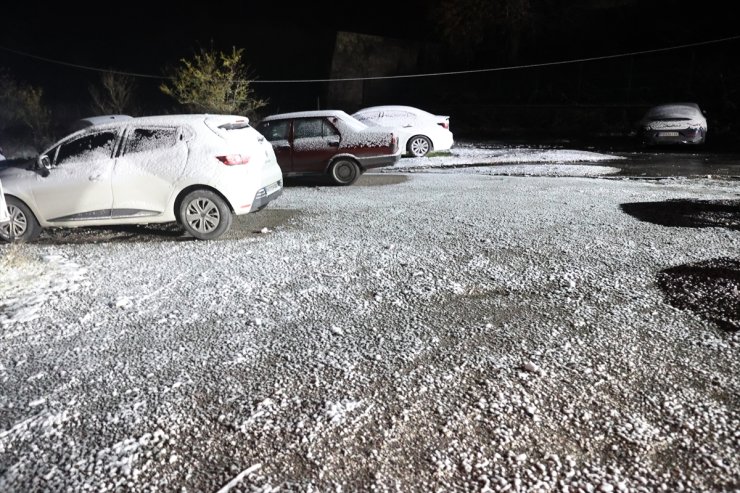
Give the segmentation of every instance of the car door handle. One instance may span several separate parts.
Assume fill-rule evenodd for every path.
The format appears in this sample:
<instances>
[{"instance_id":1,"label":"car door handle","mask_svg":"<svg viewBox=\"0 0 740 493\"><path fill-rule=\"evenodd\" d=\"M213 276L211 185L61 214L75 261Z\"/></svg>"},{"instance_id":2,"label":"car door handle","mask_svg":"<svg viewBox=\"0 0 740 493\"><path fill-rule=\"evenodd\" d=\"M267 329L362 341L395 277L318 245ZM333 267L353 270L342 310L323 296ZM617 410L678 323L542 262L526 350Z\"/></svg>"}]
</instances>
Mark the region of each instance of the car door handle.
<instances>
[{"instance_id":1,"label":"car door handle","mask_svg":"<svg viewBox=\"0 0 740 493\"><path fill-rule=\"evenodd\" d=\"M276 144L272 146L277 149L289 149L290 147L290 145L288 144Z\"/></svg>"},{"instance_id":2,"label":"car door handle","mask_svg":"<svg viewBox=\"0 0 740 493\"><path fill-rule=\"evenodd\" d=\"M101 181L104 175L100 174L89 175L89 181L94 182Z\"/></svg>"},{"instance_id":3,"label":"car door handle","mask_svg":"<svg viewBox=\"0 0 740 493\"><path fill-rule=\"evenodd\" d=\"M332 147L339 147L339 145L340 143L336 141L331 141L327 142L327 144Z\"/></svg>"}]
</instances>

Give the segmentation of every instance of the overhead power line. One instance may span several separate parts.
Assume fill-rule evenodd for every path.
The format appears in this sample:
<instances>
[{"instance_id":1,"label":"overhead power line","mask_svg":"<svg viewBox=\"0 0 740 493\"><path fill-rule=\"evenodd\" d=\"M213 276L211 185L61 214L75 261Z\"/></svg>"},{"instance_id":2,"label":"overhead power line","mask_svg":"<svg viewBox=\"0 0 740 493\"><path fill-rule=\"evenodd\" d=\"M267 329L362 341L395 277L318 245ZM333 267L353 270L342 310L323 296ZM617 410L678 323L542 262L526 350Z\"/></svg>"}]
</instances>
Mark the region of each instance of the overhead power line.
<instances>
[{"instance_id":1,"label":"overhead power line","mask_svg":"<svg viewBox=\"0 0 740 493\"><path fill-rule=\"evenodd\" d=\"M140 78L166 79L166 77L148 74L137 73L110 69L106 69L58 60L45 57L1 46L0 49L17 55L42 61L53 64L91 71L106 73L111 73Z\"/></svg>"},{"instance_id":2,"label":"overhead power line","mask_svg":"<svg viewBox=\"0 0 740 493\"><path fill-rule=\"evenodd\" d=\"M478 69L399 75L359 77L309 79L265 80L256 79L249 82L257 84L308 83L335 82L344 82L374 80L389 80L461 75L506 71L536 68L589 62L664 52L726 42L740 39L740 34L722 38L653 49L574 59L537 63ZM132 77L165 80L170 79L164 76L108 69L63 61L37 55L1 46L0 49L17 55L42 61L53 64L91 71L123 75Z\"/></svg>"}]
</instances>

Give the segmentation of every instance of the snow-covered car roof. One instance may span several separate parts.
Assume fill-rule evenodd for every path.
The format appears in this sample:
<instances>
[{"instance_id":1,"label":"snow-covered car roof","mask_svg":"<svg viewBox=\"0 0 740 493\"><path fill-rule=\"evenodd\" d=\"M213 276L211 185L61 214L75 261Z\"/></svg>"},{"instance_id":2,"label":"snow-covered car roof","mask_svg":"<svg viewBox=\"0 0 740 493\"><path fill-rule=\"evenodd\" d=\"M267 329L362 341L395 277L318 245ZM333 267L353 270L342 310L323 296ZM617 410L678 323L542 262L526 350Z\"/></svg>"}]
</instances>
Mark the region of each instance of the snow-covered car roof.
<instances>
[{"instance_id":1,"label":"snow-covered car roof","mask_svg":"<svg viewBox=\"0 0 740 493\"><path fill-rule=\"evenodd\" d=\"M681 118L703 118L703 115L699 107L696 103L671 103L669 104L659 105L649 109L645 116L645 119Z\"/></svg>"},{"instance_id":2,"label":"snow-covered car roof","mask_svg":"<svg viewBox=\"0 0 740 493\"><path fill-rule=\"evenodd\" d=\"M168 126L173 126L187 124L204 123L212 130L217 133L218 126L237 123L241 126L248 126L249 120L246 116L236 115L214 114L175 114L173 115L160 115L140 117L131 117L110 121L105 121L99 124L87 127L74 131L52 145L49 149L45 149L44 154L59 143L68 141L79 135L86 133L104 129L115 129L132 124L137 125Z\"/></svg>"},{"instance_id":3,"label":"snow-covered car roof","mask_svg":"<svg viewBox=\"0 0 740 493\"><path fill-rule=\"evenodd\" d=\"M350 115L343 111L339 110L314 110L312 111L306 111L294 112L271 115L262 119L262 121L269 121L281 119L296 118L310 118L331 117L335 117L345 119L353 119Z\"/></svg>"},{"instance_id":4,"label":"snow-covered car roof","mask_svg":"<svg viewBox=\"0 0 740 493\"><path fill-rule=\"evenodd\" d=\"M77 120L69 127L70 131L75 131L87 128L92 126L121 121L130 120L134 118L128 115L116 114L110 115L101 115L88 117Z\"/></svg>"},{"instance_id":5,"label":"snow-covered car roof","mask_svg":"<svg viewBox=\"0 0 740 493\"><path fill-rule=\"evenodd\" d=\"M428 116L434 116L434 115L426 111L414 107L402 105L383 105L379 106L375 106L359 109L355 114L366 112L375 111L405 111L421 115Z\"/></svg>"},{"instance_id":6,"label":"snow-covered car roof","mask_svg":"<svg viewBox=\"0 0 740 493\"><path fill-rule=\"evenodd\" d=\"M173 115L160 115L140 117L131 117L110 121L104 121L93 126L102 128L111 127L118 127L131 124L152 125L175 125L204 122L211 126L216 127L223 124L237 122L244 124L248 124L249 120L246 116L234 115L210 114L177 114ZM82 130L87 130L92 127L87 127Z\"/></svg>"}]
</instances>

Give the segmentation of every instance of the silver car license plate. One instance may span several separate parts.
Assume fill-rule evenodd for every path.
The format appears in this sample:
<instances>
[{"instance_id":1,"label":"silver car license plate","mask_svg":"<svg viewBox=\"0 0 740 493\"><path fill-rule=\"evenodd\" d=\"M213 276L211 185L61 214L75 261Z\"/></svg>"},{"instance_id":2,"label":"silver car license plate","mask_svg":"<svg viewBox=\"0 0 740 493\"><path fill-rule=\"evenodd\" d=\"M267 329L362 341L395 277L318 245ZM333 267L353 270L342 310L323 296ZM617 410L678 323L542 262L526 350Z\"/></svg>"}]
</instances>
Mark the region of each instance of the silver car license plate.
<instances>
[{"instance_id":1,"label":"silver car license plate","mask_svg":"<svg viewBox=\"0 0 740 493\"><path fill-rule=\"evenodd\" d=\"M663 132L659 132L658 135L660 137L677 137L679 136L679 132L675 131L667 131Z\"/></svg>"}]
</instances>

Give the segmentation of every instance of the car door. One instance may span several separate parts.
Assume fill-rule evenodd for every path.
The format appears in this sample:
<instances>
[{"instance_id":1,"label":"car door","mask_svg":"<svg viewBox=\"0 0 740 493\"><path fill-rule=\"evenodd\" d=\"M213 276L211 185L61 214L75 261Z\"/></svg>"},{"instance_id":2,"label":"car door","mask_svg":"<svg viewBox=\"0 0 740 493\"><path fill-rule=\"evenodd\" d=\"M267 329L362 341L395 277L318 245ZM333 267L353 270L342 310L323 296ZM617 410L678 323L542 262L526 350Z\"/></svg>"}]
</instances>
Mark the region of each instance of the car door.
<instances>
[{"instance_id":1,"label":"car door","mask_svg":"<svg viewBox=\"0 0 740 493\"><path fill-rule=\"evenodd\" d=\"M271 121L264 121L260 123L257 129L272 145L279 165L283 172L290 172L293 166L292 159L292 147L290 140L291 120L273 120Z\"/></svg>"},{"instance_id":2,"label":"car door","mask_svg":"<svg viewBox=\"0 0 740 493\"><path fill-rule=\"evenodd\" d=\"M325 118L297 118L293 122L292 161L292 171L303 173L323 173L326 169L333 156L337 154L341 139L339 131Z\"/></svg>"},{"instance_id":3,"label":"car door","mask_svg":"<svg viewBox=\"0 0 740 493\"><path fill-rule=\"evenodd\" d=\"M126 133L120 155L116 161L112 179L112 191L113 195L112 216L117 217L146 216L159 215L164 211L174 190L174 185L183 173L188 155L188 148L181 129L176 126L143 126L130 128Z\"/></svg>"},{"instance_id":4,"label":"car door","mask_svg":"<svg viewBox=\"0 0 740 493\"><path fill-rule=\"evenodd\" d=\"M39 176L33 190L33 195L39 211L43 218L50 222L77 221L109 218L112 205L111 179L114 163L114 152L118 142L119 132L112 130L107 130L84 135L60 144L48 153L51 164L50 171L47 176Z\"/></svg>"}]
</instances>

